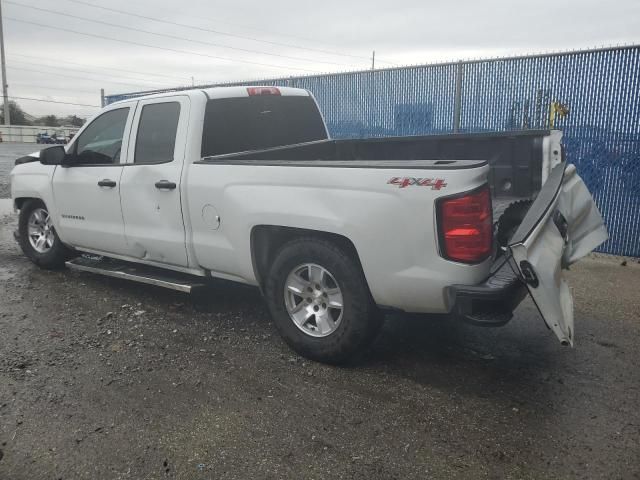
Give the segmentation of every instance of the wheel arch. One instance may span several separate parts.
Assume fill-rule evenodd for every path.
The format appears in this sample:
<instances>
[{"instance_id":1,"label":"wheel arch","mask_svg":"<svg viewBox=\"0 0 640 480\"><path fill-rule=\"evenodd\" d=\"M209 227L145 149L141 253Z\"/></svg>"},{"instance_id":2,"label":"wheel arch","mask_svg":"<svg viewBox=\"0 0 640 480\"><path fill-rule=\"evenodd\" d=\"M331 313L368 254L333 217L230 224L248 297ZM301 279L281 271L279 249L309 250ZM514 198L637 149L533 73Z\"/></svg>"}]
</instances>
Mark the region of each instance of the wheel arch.
<instances>
[{"instance_id":1,"label":"wheel arch","mask_svg":"<svg viewBox=\"0 0 640 480\"><path fill-rule=\"evenodd\" d=\"M41 201L46 204L42 198L33 196L22 196L14 199L14 205L16 209L21 210L26 202L32 200L37 200Z\"/></svg>"},{"instance_id":2,"label":"wheel arch","mask_svg":"<svg viewBox=\"0 0 640 480\"><path fill-rule=\"evenodd\" d=\"M274 225L257 225L252 228L250 237L251 259L255 277L260 289L264 292L264 282L270 266L279 248L286 243L297 238L315 238L330 242L342 248L346 251L352 254L364 276L361 262L356 248L352 241L346 236L332 232Z\"/></svg>"}]
</instances>

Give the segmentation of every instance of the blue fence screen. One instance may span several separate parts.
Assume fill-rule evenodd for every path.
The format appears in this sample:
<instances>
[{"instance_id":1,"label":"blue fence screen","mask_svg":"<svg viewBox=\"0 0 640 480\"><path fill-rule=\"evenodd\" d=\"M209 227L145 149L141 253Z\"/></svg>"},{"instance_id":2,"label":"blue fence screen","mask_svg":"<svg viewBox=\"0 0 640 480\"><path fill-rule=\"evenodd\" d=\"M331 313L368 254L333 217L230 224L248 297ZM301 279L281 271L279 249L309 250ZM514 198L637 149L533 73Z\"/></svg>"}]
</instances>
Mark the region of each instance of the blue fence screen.
<instances>
[{"instance_id":1,"label":"blue fence screen","mask_svg":"<svg viewBox=\"0 0 640 480\"><path fill-rule=\"evenodd\" d=\"M598 251L640 257L640 46L625 47L498 59L491 59L313 76L269 79L260 81L229 83L223 85L282 85L308 89L315 95L325 116L331 135L336 138L500 131L557 128L564 131L563 141L569 162L573 163L593 194L608 227L610 238ZM106 103L151 93L156 91L107 96Z\"/></svg>"}]
</instances>

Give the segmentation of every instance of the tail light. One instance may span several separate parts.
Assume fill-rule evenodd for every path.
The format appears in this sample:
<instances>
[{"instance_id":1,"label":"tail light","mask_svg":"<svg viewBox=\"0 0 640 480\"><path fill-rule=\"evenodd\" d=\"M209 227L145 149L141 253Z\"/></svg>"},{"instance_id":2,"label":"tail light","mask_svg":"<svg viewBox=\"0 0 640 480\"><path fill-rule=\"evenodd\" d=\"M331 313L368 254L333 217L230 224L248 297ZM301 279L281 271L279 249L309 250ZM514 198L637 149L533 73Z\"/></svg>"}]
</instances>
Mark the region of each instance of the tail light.
<instances>
[{"instance_id":1,"label":"tail light","mask_svg":"<svg viewBox=\"0 0 640 480\"><path fill-rule=\"evenodd\" d=\"M280 90L275 87L248 87L247 90L249 96L254 96L271 95L280 96L281 94Z\"/></svg>"},{"instance_id":2,"label":"tail light","mask_svg":"<svg viewBox=\"0 0 640 480\"><path fill-rule=\"evenodd\" d=\"M446 259L466 263L478 263L491 256L493 244L493 229L491 195L487 185L481 188L464 194L439 199L437 203L437 217L440 240L441 255Z\"/></svg>"}]
</instances>

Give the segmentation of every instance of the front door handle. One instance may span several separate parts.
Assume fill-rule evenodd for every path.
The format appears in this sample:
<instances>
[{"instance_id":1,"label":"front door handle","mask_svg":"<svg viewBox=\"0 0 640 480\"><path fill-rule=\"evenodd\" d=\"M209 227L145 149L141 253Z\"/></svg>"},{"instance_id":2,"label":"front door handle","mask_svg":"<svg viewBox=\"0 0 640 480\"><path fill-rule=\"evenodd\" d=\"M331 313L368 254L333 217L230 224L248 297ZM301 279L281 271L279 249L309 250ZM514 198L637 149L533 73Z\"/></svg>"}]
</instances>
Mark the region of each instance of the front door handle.
<instances>
[{"instance_id":1,"label":"front door handle","mask_svg":"<svg viewBox=\"0 0 640 480\"><path fill-rule=\"evenodd\" d=\"M176 183L167 181L168 180L161 180L155 183L155 187L158 189L165 190L173 190L177 187Z\"/></svg>"},{"instance_id":2,"label":"front door handle","mask_svg":"<svg viewBox=\"0 0 640 480\"><path fill-rule=\"evenodd\" d=\"M98 186L103 187L107 187L111 188L116 187L117 183L115 181L108 179L105 179L98 181Z\"/></svg>"}]
</instances>

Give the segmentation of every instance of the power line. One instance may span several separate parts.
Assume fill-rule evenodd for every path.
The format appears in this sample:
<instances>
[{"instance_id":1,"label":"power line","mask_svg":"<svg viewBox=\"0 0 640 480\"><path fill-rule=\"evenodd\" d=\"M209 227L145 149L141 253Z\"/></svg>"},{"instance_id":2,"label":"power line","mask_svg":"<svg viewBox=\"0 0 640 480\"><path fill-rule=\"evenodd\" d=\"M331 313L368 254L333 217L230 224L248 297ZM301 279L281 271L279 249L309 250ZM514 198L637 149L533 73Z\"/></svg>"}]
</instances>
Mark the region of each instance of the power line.
<instances>
[{"instance_id":1,"label":"power line","mask_svg":"<svg viewBox=\"0 0 640 480\"><path fill-rule=\"evenodd\" d=\"M97 108L103 108L98 105L82 104L79 103L65 102L50 100L37 98L27 97L9 96L9 98L14 99L33 101L37 101L49 103L64 104L68 105L81 106Z\"/></svg>"},{"instance_id":2,"label":"power line","mask_svg":"<svg viewBox=\"0 0 640 480\"><path fill-rule=\"evenodd\" d=\"M194 26L166 20L155 17L133 13L100 5L96 5L82 0L67 0L67 1L91 7L135 17L167 24L216 34L226 36L267 44L311 51L333 55L370 60L369 57L349 54L341 52L327 50L308 47L304 47L297 45L260 39L253 37L225 32L217 30Z\"/></svg>"},{"instance_id":3,"label":"power line","mask_svg":"<svg viewBox=\"0 0 640 480\"><path fill-rule=\"evenodd\" d=\"M330 64L333 65L353 67L353 65L328 61L306 58L297 57L274 53L260 51L210 42L193 39L164 33L160 33L122 25L84 17L67 13L63 13L48 9L24 4L10 0L4 0L4 3L15 5L24 8L29 8L35 10L62 16L100 24L108 26L157 36L176 40L180 40L203 45L211 46L256 54L271 56L299 61Z\"/></svg>"},{"instance_id":4,"label":"power line","mask_svg":"<svg viewBox=\"0 0 640 480\"><path fill-rule=\"evenodd\" d=\"M39 26L45 28L67 32L86 36L114 41L122 43L134 45L182 54L186 54L226 61L258 65L274 68L305 71L313 73L321 73L315 70L306 69L298 67L288 67L279 65L263 63L251 61L211 55L192 51L175 49L167 47L161 47L144 43L114 38L96 34L88 33L70 29L48 25L36 22L19 19L12 17L4 17L5 19L17 22Z\"/></svg>"},{"instance_id":5,"label":"power line","mask_svg":"<svg viewBox=\"0 0 640 480\"><path fill-rule=\"evenodd\" d=\"M76 79L87 80L100 83L110 83L123 85L128 86L132 86L144 88L149 88L149 85L144 85L132 83L127 83L104 79L98 79L73 75L69 75L58 73L50 72L39 70L20 67L15 67L9 64L8 69L20 70L37 73L48 75L51 75Z\"/></svg>"},{"instance_id":6,"label":"power line","mask_svg":"<svg viewBox=\"0 0 640 480\"><path fill-rule=\"evenodd\" d=\"M94 72L66 67L59 65L48 65L37 63L27 62L20 60L14 60L12 63L24 64L38 67L42 67L68 70L73 72L77 72L84 73L92 75L99 75L104 76L105 74L98 72ZM161 82L155 82L150 80L132 77L121 76L117 76L117 78L139 81L149 84L156 85L160 85L162 84L166 85L175 86L175 83ZM115 77L116 75L110 74L105 76ZM138 84L131 84L134 85L140 85Z\"/></svg>"},{"instance_id":7,"label":"power line","mask_svg":"<svg viewBox=\"0 0 640 480\"><path fill-rule=\"evenodd\" d=\"M164 77L175 80L183 81L190 81L190 78L184 77L180 77L163 74L152 72L141 72L133 70L127 69L123 69L112 67L105 67L93 64L79 63L72 62L66 59L65 58L64 63L74 65L85 67L92 67L105 70L110 70L122 72L131 73L148 76L159 77ZM46 57L42 57L31 55L13 53L13 52L8 55L10 56L14 56L37 59L38 60L46 60L50 61L51 59ZM144 80L143 78L138 80Z\"/></svg>"},{"instance_id":8,"label":"power line","mask_svg":"<svg viewBox=\"0 0 640 480\"><path fill-rule=\"evenodd\" d=\"M225 19L223 20L216 16L216 22L229 25L233 27L261 32L280 37L292 38L293 39L316 43L317 39L284 33L254 26L240 24L238 23L229 21ZM188 18L193 18L198 20L202 20L202 17L197 17L193 15L185 15L180 11L181 15ZM165 9L164 10L167 14L172 15L177 14L178 12ZM335 47L337 45L333 44L331 46ZM206 12L202 13L206 15ZM390 63L389 61L384 63Z\"/></svg>"}]
</instances>

